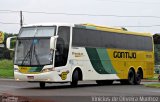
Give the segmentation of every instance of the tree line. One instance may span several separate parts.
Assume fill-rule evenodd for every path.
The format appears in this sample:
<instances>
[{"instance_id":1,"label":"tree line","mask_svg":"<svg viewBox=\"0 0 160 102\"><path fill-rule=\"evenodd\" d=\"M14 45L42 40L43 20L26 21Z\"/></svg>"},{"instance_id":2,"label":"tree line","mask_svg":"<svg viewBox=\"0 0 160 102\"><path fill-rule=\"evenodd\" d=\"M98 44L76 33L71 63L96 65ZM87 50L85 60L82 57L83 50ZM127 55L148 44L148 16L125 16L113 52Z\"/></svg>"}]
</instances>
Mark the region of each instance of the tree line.
<instances>
[{"instance_id":1,"label":"tree line","mask_svg":"<svg viewBox=\"0 0 160 102\"><path fill-rule=\"evenodd\" d=\"M4 40L2 44L4 45L4 47L0 47L0 59L12 59L14 54L14 52L13 51L9 51L6 47L6 41L8 37L16 36L19 34L12 33L8 33L6 32L0 31L3 32L4 36ZM13 41L11 45L14 45L16 43L14 42Z\"/></svg>"}]
</instances>

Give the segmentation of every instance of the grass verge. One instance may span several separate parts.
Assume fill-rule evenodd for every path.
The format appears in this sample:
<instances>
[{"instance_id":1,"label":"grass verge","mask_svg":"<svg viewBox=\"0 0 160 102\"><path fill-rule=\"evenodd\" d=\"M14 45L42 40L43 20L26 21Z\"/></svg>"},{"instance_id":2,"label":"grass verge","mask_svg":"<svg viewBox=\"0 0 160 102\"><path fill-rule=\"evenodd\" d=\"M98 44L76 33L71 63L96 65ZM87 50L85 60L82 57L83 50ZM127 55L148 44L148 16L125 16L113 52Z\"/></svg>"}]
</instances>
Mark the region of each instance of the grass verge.
<instances>
[{"instance_id":1,"label":"grass verge","mask_svg":"<svg viewBox=\"0 0 160 102\"><path fill-rule=\"evenodd\" d=\"M145 84L146 87L149 87L160 88L160 83L157 83L153 84Z\"/></svg>"},{"instance_id":2,"label":"grass verge","mask_svg":"<svg viewBox=\"0 0 160 102\"><path fill-rule=\"evenodd\" d=\"M11 60L0 60L0 78L13 78L14 74L13 76L13 61Z\"/></svg>"},{"instance_id":3,"label":"grass verge","mask_svg":"<svg viewBox=\"0 0 160 102\"><path fill-rule=\"evenodd\" d=\"M158 74L154 74L154 77L153 78L149 78L146 80L158 80Z\"/></svg>"}]
</instances>

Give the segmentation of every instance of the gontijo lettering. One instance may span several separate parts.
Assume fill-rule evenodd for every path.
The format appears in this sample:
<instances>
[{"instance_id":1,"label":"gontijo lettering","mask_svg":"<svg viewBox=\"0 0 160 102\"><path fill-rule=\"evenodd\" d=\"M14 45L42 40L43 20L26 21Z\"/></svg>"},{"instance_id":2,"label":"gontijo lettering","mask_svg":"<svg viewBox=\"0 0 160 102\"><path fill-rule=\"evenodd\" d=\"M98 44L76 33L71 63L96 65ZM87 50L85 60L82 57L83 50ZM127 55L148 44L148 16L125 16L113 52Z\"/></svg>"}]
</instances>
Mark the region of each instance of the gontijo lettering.
<instances>
[{"instance_id":1,"label":"gontijo lettering","mask_svg":"<svg viewBox=\"0 0 160 102\"><path fill-rule=\"evenodd\" d=\"M125 58L136 59L136 52L124 52L118 51L114 51L113 53L113 57L116 58Z\"/></svg>"}]
</instances>

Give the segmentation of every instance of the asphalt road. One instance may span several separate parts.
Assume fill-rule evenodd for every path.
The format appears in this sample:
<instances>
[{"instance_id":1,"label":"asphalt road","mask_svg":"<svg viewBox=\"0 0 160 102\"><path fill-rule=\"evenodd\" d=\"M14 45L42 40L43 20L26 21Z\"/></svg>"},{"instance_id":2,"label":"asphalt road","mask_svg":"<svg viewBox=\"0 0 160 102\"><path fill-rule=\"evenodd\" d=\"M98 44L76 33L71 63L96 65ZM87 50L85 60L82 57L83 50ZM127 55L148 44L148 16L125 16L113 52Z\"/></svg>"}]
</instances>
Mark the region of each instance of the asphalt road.
<instances>
[{"instance_id":1,"label":"asphalt road","mask_svg":"<svg viewBox=\"0 0 160 102\"><path fill-rule=\"evenodd\" d=\"M155 83L153 82L142 82L142 84L140 85L121 85L121 84L117 82L112 85L100 86L99 86L93 81L80 82L78 86L79 87L73 88L69 86L71 85L67 84L59 84L55 83L51 84L47 84L46 88L44 89L40 89L38 83L19 82L17 82L13 80L0 80L0 94L2 95L7 94L17 96L21 96L37 98L42 99L45 97L46 98L51 99L54 97L60 97L56 99L62 99L62 97L66 100L70 100L74 97L73 101L74 100L78 101L76 102L81 102L80 99L84 98L85 100L84 96L90 96L85 99L88 100L88 98L93 101L92 98L92 96L160 96L160 89L158 88L151 88L143 86L143 84L150 83ZM78 99L77 97L78 95ZM68 97L65 97L66 96ZM69 102L71 101L68 101Z\"/></svg>"}]
</instances>

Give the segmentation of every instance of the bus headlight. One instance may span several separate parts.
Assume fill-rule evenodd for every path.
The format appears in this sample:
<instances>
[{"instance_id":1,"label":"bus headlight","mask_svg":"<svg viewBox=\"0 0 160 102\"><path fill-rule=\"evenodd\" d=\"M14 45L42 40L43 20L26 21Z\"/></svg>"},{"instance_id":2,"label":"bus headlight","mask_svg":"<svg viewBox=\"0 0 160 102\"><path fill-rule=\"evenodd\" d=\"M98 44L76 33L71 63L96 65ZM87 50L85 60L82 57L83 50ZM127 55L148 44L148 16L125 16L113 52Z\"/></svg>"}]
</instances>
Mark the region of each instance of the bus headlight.
<instances>
[{"instance_id":1,"label":"bus headlight","mask_svg":"<svg viewBox=\"0 0 160 102\"><path fill-rule=\"evenodd\" d=\"M54 71L54 68L46 68L41 71L42 72L47 72Z\"/></svg>"},{"instance_id":2,"label":"bus headlight","mask_svg":"<svg viewBox=\"0 0 160 102\"><path fill-rule=\"evenodd\" d=\"M15 73L16 72L20 72L18 68L14 68Z\"/></svg>"}]
</instances>

